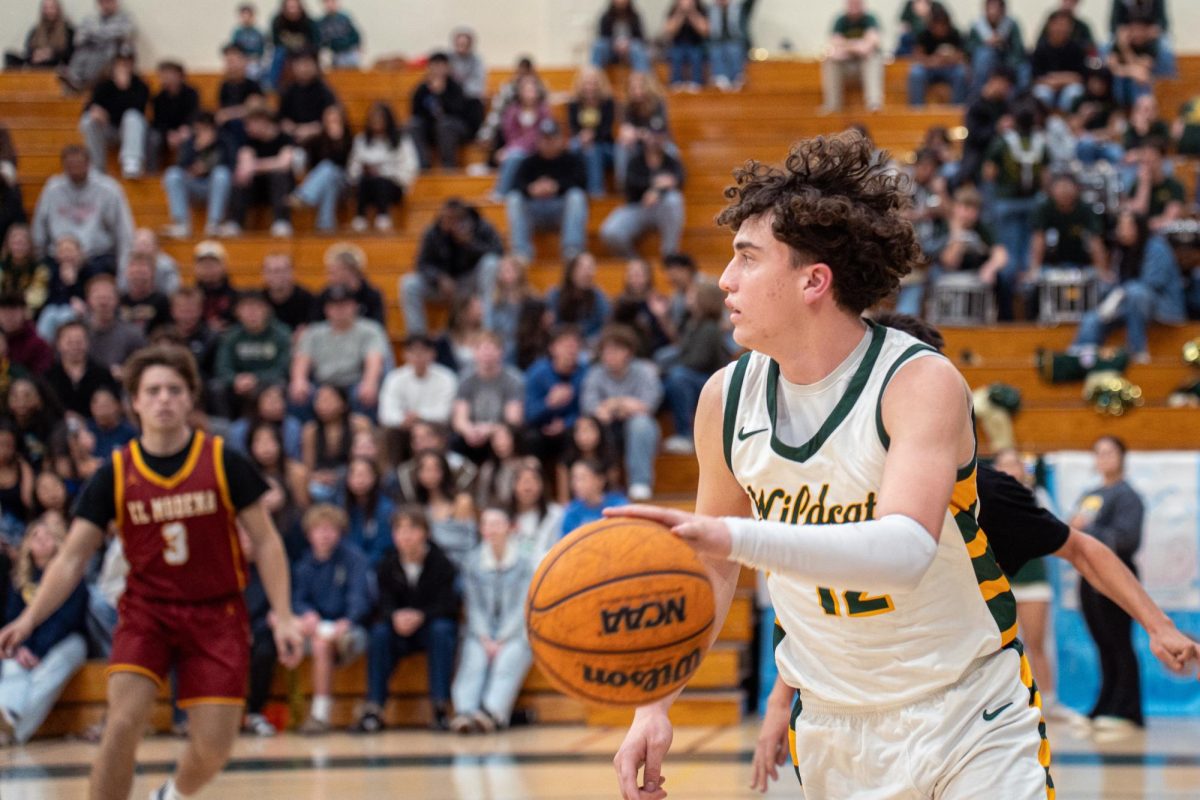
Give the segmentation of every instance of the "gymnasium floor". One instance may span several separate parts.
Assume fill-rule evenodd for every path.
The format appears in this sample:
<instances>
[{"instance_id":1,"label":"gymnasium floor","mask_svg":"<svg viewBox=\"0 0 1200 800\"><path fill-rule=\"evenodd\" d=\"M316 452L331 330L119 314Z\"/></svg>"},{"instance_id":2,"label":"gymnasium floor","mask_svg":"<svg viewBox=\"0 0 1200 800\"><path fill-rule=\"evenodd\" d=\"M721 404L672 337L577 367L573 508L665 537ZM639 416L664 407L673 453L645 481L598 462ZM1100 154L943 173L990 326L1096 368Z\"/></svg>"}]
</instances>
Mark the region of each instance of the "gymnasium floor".
<instances>
[{"instance_id":1,"label":"gymnasium floor","mask_svg":"<svg viewBox=\"0 0 1200 800\"><path fill-rule=\"evenodd\" d=\"M336 735L317 740L286 736L270 740L242 738L237 745L232 766L200 797L215 800L313 800L421 798L425 800L601 800L617 796L610 760L624 733L614 729L543 726L515 730L497 737L464 738L409 730L366 738ZM1145 734L1100 748L1061 730L1050 730L1054 750L1053 772L1060 800L1194 800L1200 797L1200 720L1152 720ZM671 795L680 800L760 797L746 788L756 725L678 728L666 771ZM87 770L95 751L91 745L62 741L49 741L0 752L0 797L4 800L72 800L85 797ZM160 738L146 741L140 751L142 769L132 797L140 800L161 782L181 744L176 740ZM783 798L800 796L789 766L767 796ZM981 787L981 797L992 795Z\"/></svg>"}]
</instances>

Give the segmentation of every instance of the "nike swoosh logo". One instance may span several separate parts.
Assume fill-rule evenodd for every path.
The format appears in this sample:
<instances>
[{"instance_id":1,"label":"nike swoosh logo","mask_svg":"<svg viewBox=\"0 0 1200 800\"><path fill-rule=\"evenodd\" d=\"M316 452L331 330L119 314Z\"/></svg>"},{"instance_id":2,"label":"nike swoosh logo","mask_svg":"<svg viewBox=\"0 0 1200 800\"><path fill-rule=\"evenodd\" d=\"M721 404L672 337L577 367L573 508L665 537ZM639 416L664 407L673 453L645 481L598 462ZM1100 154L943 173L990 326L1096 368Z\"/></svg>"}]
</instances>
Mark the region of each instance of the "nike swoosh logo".
<instances>
[{"instance_id":1,"label":"nike swoosh logo","mask_svg":"<svg viewBox=\"0 0 1200 800\"><path fill-rule=\"evenodd\" d=\"M1001 713L1014 704L1010 702L989 713L986 707L982 714L984 721L991 721L997 717Z\"/></svg>"},{"instance_id":2,"label":"nike swoosh logo","mask_svg":"<svg viewBox=\"0 0 1200 800\"><path fill-rule=\"evenodd\" d=\"M738 433L738 437L739 441L743 441L751 437L760 433L765 432L770 429L765 427L748 432L746 432L743 425L743 428Z\"/></svg>"}]
</instances>

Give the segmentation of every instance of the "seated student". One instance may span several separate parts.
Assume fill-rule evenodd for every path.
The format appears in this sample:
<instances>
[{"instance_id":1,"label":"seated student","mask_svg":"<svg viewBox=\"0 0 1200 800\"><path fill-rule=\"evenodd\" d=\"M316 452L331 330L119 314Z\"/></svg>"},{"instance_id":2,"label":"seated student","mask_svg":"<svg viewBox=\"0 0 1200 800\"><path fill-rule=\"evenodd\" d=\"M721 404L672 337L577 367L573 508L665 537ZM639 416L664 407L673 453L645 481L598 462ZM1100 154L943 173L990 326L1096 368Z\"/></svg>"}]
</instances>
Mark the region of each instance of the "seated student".
<instances>
[{"instance_id":1,"label":"seated student","mask_svg":"<svg viewBox=\"0 0 1200 800\"><path fill-rule=\"evenodd\" d=\"M742 88L748 44L742 21L746 6L753 5L742 0L715 0L709 8L708 21L707 53L712 84L722 91L737 91Z\"/></svg>"},{"instance_id":2,"label":"seated student","mask_svg":"<svg viewBox=\"0 0 1200 800\"><path fill-rule=\"evenodd\" d=\"M85 621L89 591L82 581L59 608L41 624L11 658L4 660L0 672L0 745L23 744L31 738L51 711L61 691L86 660ZM46 570L60 551L66 536L66 523L60 515L52 513L38 518L28 526L16 561L13 586L6 607L6 623L14 620L32 599Z\"/></svg>"},{"instance_id":3,"label":"seated student","mask_svg":"<svg viewBox=\"0 0 1200 800\"><path fill-rule=\"evenodd\" d=\"M232 186L233 153L226 141L220 137L213 114L202 112L191 120L191 134L181 146L176 164L167 168L163 176L163 185L167 197L171 223L163 232L166 237L179 239L190 238L192 230L190 205L193 200L203 202L207 211L204 235L208 237L215 236L226 213Z\"/></svg>"},{"instance_id":4,"label":"seated student","mask_svg":"<svg viewBox=\"0 0 1200 800\"><path fill-rule=\"evenodd\" d=\"M391 535L394 548L384 555L376 570L379 598L377 618L371 628L368 652L368 684L367 701L354 728L362 733L374 733L383 729L389 682L397 663L410 652L428 652L429 695L433 703L433 728L441 730L448 728L451 679L457 646L460 605L457 569L437 545L431 541L429 523L422 508L410 505L398 509L391 519Z\"/></svg>"},{"instance_id":5,"label":"seated student","mask_svg":"<svg viewBox=\"0 0 1200 800\"><path fill-rule=\"evenodd\" d=\"M226 221L221 227L221 236L238 236L245 225L247 212L252 205L265 203L271 207L273 220L270 230L272 237L287 237L291 235L290 212L287 202L293 183L293 143L270 113L264 109L256 109L245 116L246 140L238 151L233 186Z\"/></svg>"},{"instance_id":6,"label":"seated student","mask_svg":"<svg viewBox=\"0 0 1200 800\"><path fill-rule=\"evenodd\" d=\"M257 71L251 68L251 56L237 44L229 44L222 51L224 67L218 93L218 109L213 116L223 136L229 139L230 145L235 149L241 145L245 136L243 118L254 108L263 107L265 103L263 88L257 79Z\"/></svg>"},{"instance_id":7,"label":"seated student","mask_svg":"<svg viewBox=\"0 0 1200 800\"><path fill-rule=\"evenodd\" d=\"M984 85L994 70L1002 68L1010 70L1017 76L1017 86L1023 88L1029 83L1029 65L1019 23L1008 11L1006 0L985 0L983 14L972 24L967 37L966 50L970 57L971 77L970 99L974 101L982 95Z\"/></svg>"},{"instance_id":8,"label":"seated student","mask_svg":"<svg viewBox=\"0 0 1200 800\"><path fill-rule=\"evenodd\" d=\"M320 35L316 22L307 14L302 0L282 0L279 10L271 22L272 56L269 71L265 82L271 87L279 88L282 84L282 80L293 59L302 53L315 53L320 45Z\"/></svg>"},{"instance_id":9,"label":"seated student","mask_svg":"<svg viewBox=\"0 0 1200 800\"><path fill-rule=\"evenodd\" d=\"M678 251L684 223L684 203L682 191L684 172L680 161L667 150L668 141L664 121L656 119L652 121L637 153L628 164L624 185L626 203L612 211L602 224L599 233L609 251L622 257L631 258L635 256L637 243L647 232L657 231L660 239L660 252L665 256Z\"/></svg>"},{"instance_id":10,"label":"seated student","mask_svg":"<svg viewBox=\"0 0 1200 800\"><path fill-rule=\"evenodd\" d=\"M418 502L418 483L416 474L419 461L416 456L426 451L440 454L445 459L450 475L451 494L470 491L478 472L477 466L462 455L449 449L450 432L447 425L425 420L416 420L410 427L409 453L413 456L398 465L392 474L387 477L388 492L408 503Z\"/></svg>"},{"instance_id":11,"label":"seated student","mask_svg":"<svg viewBox=\"0 0 1200 800\"><path fill-rule=\"evenodd\" d=\"M515 537L520 547L536 565L561 536L563 508L559 503L555 502L548 492L542 463L536 457L524 457L517 469L513 481L513 498L508 510L515 528Z\"/></svg>"},{"instance_id":12,"label":"seated student","mask_svg":"<svg viewBox=\"0 0 1200 800\"><path fill-rule=\"evenodd\" d=\"M356 211L350 227L356 232L364 232L368 226L367 214L373 210L375 214L374 226L382 233L392 230L391 208L402 201L405 194L413 184L420 169L420 160L412 138L398 126L390 106L383 102L377 102L368 109L364 130L355 136L347 169L347 181L356 188Z\"/></svg>"},{"instance_id":13,"label":"seated student","mask_svg":"<svg viewBox=\"0 0 1200 800\"><path fill-rule=\"evenodd\" d=\"M967 81L965 46L961 34L955 27L946 8L940 3L934 2L926 28L917 38L917 44L908 78L908 103L913 106L925 106L927 85L934 83L945 83L951 87L951 103L960 104L966 101Z\"/></svg>"},{"instance_id":14,"label":"seated student","mask_svg":"<svg viewBox=\"0 0 1200 800\"><path fill-rule=\"evenodd\" d=\"M1033 231L1028 271L1023 277L1030 299L1043 267L1062 269L1071 268L1093 270L1102 283L1111 283L1113 280L1104 242L1104 221L1090 206L1081 200L1079 183L1072 173L1059 173L1051 179L1046 199L1040 202L1033 216ZM1033 303L1029 302L1026 307L1033 311Z\"/></svg>"},{"instance_id":15,"label":"seated student","mask_svg":"<svg viewBox=\"0 0 1200 800\"><path fill-rule=\"evenodd\" d=\"M319 136L322 130L322 115L327 108L337 104L337 97L322 78L314 51L303 51L293 56L291 63L292 79L285 84L280 93L278 112L281 130L299 145L306 145Z\"/></svg>"},{"instance_id":16,"label":"seated student","mask_svg":"<svg viewBox=\"0 0 1200 800\"><path fill-rule=\"evenodd\" d=\"M1150 65L1153 76L1174 78L1178 76L1175 58L1168 36L1169 22L1167 17L1166 0L1113 0L1110 18L1110 30L1113 35L1114 44L1118 43L1124 35L1129 35L1152 60Z\"/></svg>"},{"instance_id":17,"label":"seated student","mask_svg":"<svg viewBox=\"0 0 1200 800\"><path fill-rule=\"evenodd\" d=\"M109 144L116 142L120 144L119 160L123 177L136 178L141 176L145 167L147 127L146 110L149 99L149 88L136 73L133 55L123 53L114 60L111 69L111 76L97 84L85 108L79 126L88 150L92 168L101 173L105 173Z\"/></svg>"},{"instance_id":18,"label":"seated student","mask_svg":"<svg viewBox=\"0 0 1200 800\"><path fill-rule=\"evenodd\" d=\"M541 122L536 150L522 161L515 176L513 188L506 197L506 208L512 248L516 255L530 262L534 259L533 234L535 230L554 229L559 231L561 256L568 261L584 250L587 230L588 209L586 168L581 157L567 151L561 129L552 118Z\"/></svg>"},{"instance_id":19,"label":"seated student","mask_svg":"<svg viewBox=\"0 0 1200 800\"><path fill-rule=\"evenodd\" d=\"M119 396L110 385L100 385L92 392L89 409L90 413L86 423L95 440L93 452L97 457L105 458L137 436L137 429L126 416Z\"/></svg>"},{"instance_id":20,"label":"seated student","mask_svg":"<svg viewBox=\"0 0 1200 800\"><path fill-rule=\"evenodd\" d=\"M73 50L74 27L64 13L59 0L42 0L39 5L38 21L29 31L24 41L24 49L19 53L10 50L5 53L5 68L25 67L35 69L50 69L68 64Z\"/></svg>"},{"instance_id":21,"label":"seated student","mask_svg":"<svg viewBox=\"0 0 1200 800\"><path fill-rule=\"evenodd\" d=\"M393 439L393 451L406 449L413 425L422 420L445 425L449 422L459 379L452 370L434 361L435 351L432 340L422 334L410 334L404 341L404 364L390 371L384 379L380 393L378 418L380 426L384 428L385 434Z\"/></svg>"},{"instance_id":22,"label":"seated student","mask_svg":"<svg viewBox=\"0 0 1200 800\"><path fill-rule=\"evenodd\" d=\"M167 149L168 155L175 156L191 135L190 126L194 117L201 110L198 91L186 82L185 69L181 63L174 61L164 61L159 63L157 70L160 89L152 99L153 120L149 130L148 153L148 169L155 173L160 165L163 148Z\"/></svg>"},{"instance_id":23,"label":"seated student","mask_svg":"<svg viewBox=\"0 0 1200 800\"><path fill-rule=\"evenodd\" d=\"M358 305L353 295L342 285L330 287L323 305L327 320L309 325L301 335L294 350L289 387L289 399L294 406L303 407L309 402L315 384L329 384L344 392L360 410L374 410L377 405L379 388L383 375L386 351L390 347L383 327L373 320L358 318Z\"/></svg>"},{"instance_id":24,"label":"seated student","mask_svg":"<svg viewBox=\"0 0 1200 800\"><path fill-rule=\"evenodd\" d=\"M265 295L276 319L286 326L292 334L298 336L315 316L315 297L308 289L296 282L291 256L285 252L274 252L264 255L262 265L262 282Z\"/></svg>"},{"instance_id":25,"label":"seated student","mask_svg":"<svg viewBox=\"0 0 1200 800\"><path fill-rule=\"evenodd\" d=\"M546 355L534 362L526 373L524 409L526 418L525 443L526 449L549 465L555 464L565 448L580 411L580 392L587 367L580 359L584 339L578 329L569 325L560 325L552 329Z\"/></svg>"},{"instance_id":26,"label":"seated student","mask_svg":"<svg viewBox=\"0 0 1200 800\"><path fill-rule=\"evenodd\" d=\"M449 728L456 733L493 732L508 726L516 700L532 662L532 655L525 626L525 600L536 564L518 542L513 521L508 512L500 507L489 506L480 515L481 544L471 553L463 572L466 629L462 638L462 651L452 687L452 695L455 714Z\"/></svg>"},{"instance_id":27,"label":"seated student","mask_svg":"<svg viewBox=\"0 0 1200 800\"><path fill-rule=\"evenodd\" d=\"M31 229L23 221L11 225L3 238L3 245L0 249L0 295L22 295L31 315L35 318L47 302L54 273L54 263L47 257L40 257L34 248Z\"/></svg>"},{"instance_id":28,"label":"seated student","mask_svg":"<svg viewBox=\"0 0 1200 800\"><path fill-rule=\"evenodd\" d=\"M931 11L932 4L931 0L906 0L899 15L899 27L900 33L894 53L897 58L904 56L911 56L915 48L917 37L925 30Z\"/></svg>"},{"instance_id":29,"label":"seated student","mask_svg":"<svg viewBox=\"0 0 1200 800\"><path fill-rule=\"evenodd\" d=\"M291 334L283 324L273 319L270 306L261 292L252 290L239 294L235 308L237 323L221 336L215 358L212 400L219 415L236 418L245 411L264 385L281 384L287 379L291 352Z\"/></svg>"},{"instance_id":30,"label":"seated student","mask_svg":"<svg viewBox=\"0 0 1200 800\"><path fill-rule=\"evenodd\" d=\"M612 166L614 157L614 129L616 113L616 106L607 77L603 71L593 66L585 66L576 75L573 95L568 104L568 124L571 135L570 149L583 157L587 175L587 189L590 196L599 197L605 195L605 171Z\"/></svg>"},{"instance_id":31,"label":"seated student","mask_svg":"<svg viewBox=\"0 0 1200 800\"><path fill-rule=\"evenodd\" d=\"M365 556L355 547L341 540L349 524L344 511L332 505L317 504L305 513L303 523L310 549L295 566L293 575L292 604L312 659L313 698L310 714L299 730L304 735L314 735L329 732L332 706L332 672L335 666L346 666L362 655L366 648L367 635L364 627L371 612L369 568Z\"/></svg>"},{"instance_id":32,"label":"seated student","mask_svg":"<svg viewBox=\"0 0 1200 800\"><path fill-rule=\"evenodd\" d=\"M411 126L423 170L432 167L431 151L436 148L441 166L445 168L456 168L459 163L458 150L467 142L471 124L467 100L460 85L450 74L449 59L445 53L437 52L429 57L425 79L415 90L411 99Z\"/></svg>"},{"instance_id":33,"label":"seated student","mask_svg":"<svg viewBox=\"0 0 1200 800\"><path fill-rule=\"evenodd\" d=\"M667 44L668 59L670 63L670 86L674 89L681 88L696 92L704 81L705 44L709 31L708 8L696 0L675 0L669 9L662 35Z\"/></svg>"},{"instance_id":34,"label":"seated student","mask_svg":"<svg viewBox=\"0 0 1200 800\"><path fill-rule=\"evenodd\" d=\"M481 508L493 504L507 507L511 501L515 476L523 457L518 449L520 429L515 426L503 424L496 427L489 440L490 455L480 466L474 489L474 507Z\"/></svg>"},{"instance_id":35,"label":"seated student","mask_svg":"<svg viewBox=\"0 0 1200 800\"><path fill-rule=\"evenodd\" d=\"M256 23L256 8L251 2L239 3L237 8L238 24L232 32L229 41L223 52L227 52L232 47L245 56L246 62L246 75L256 81L260 78L266 47L266 38Z\"/></svg>"},{"instance_id":36,"label":"seated student","mask_svg":"<svg viewBox=\"0 0 1200 800\"><path fill-rule=\"evenodd\" d=\"M80 92L91 88L99 81L115 59L122 53L132 53L135 47L136 27L133 18L125 9L121 8L119 0L96 0L97 14L87 16L77 27L73 40L73 50L67 67L57 71L57 76L69 92Z\"/></svg>"},{"instance_id":37,"label":"seated student","mask_svg":"<svg viewBox=\"0 0 1200 800\"><path fill-rule=\"evenodd\" d=\"M473 138L478 133L485 116L485 102L487 91L487 73L485 64L475 48L476 34L469 26L457 26L451 31L450 38L452 49L449 56L451 75L461 85L467 103L468 115L471 123L469 137Z\"/></svg>"},{"instance_id":38,"label":"seated student","mask_svg":"<svg viewBox=\"0 0 1200 800\"><path fill-rule=\"evenodd\" d=\"M1048 108L1068 111L1073 103L1083 92L1083 78L1086 68L1087 55L1082 45L1073 38L1074 19L1070 11L1060 9L1051 14L1046 24L1044 37L1039 41L1031 57L1031 65L1034 96Z\"/></svg>"},{"instance_id":39,"label":"seated student","mask_svg":"<svg viewBox=\"0 0 1200 800\"><path fill-rule=\"evenodd\" d=\"M724 310L724 293L716 284L703 280L690 289L688 300L688 317L679 334L676 346L678 354L667 363L663 381L665 401L672 414L675 433L664 442L664 451L674 453L694 453L693 425L700 392L710 376L727 363L730 355L725 345L721 324Z\"/></svg>"},{"instance_id":40,"label":"seated student","mask_svg":"<svg viewBox=\"0 0 1200 800\"><path fill-rule=\"evenodd\" d=\"M608 321L611 311L610 301L602 289L596 285L596 259L589 253L583 252L565 262L562 282L548 290L545 299L546 306L550 309L554 324L571 324L578 327L586 340L594 341Z\"/></svg>"},{"instance_id":41,"label":"seated student","mask_svg":"<svg viewBox=\"0 0 1200 800\"><path fill-rule=\"evenodd\" d=\"M614 440L622 443L630 498L636 501L647 500L653 494L654 464L660 433L658 424L654 416L662 399L662 384L654 364L648 360L635 358L637 343L636 333L624 326L611 325L600 337L597 363L588 371L581 389L581 409L583 413L594 416L608 429Z\"/></svg>"},{"instance_id":42,"label":"seated student","mask_svg":"<svg viewBox=\"0 0 1200 800\"><path fill-rule=\"evenodd\" d=\"M1158 42L1151 37L1151 25L1138 21L1118 28L1112 47L1105 62L1114 75L1114 91L1118 103L1124 108L1130 107L1140 96L1152 93L1157 46Z\"/></svg>"},{"instance_id":43,"label":"seated student","mask_svg":"<svg viewBox=\"0 0 1200 800\"><path fill-rule=\"evenodd\" d=\"M1181 183L1165 171L1166 142L1160 140L1141 147L1141 162L1137 172L1137 177L1130 190L1129 208L1135 213L1147 219L1150 230L1156 232L1182 217L1186 190Z\"/></svg>"},{"instance_id":44,"label":"seated student","mask_svg":"<svg viewBox=\"0 0 1200 800\"><path fill-rule=\"evenodd\" d=\"M636 333L638 341L636 355L641 358L652 358L669 346L673 336L678 336L678 331L673 329L669 313L669 302L666 296L656 290L654 271L649 261L634 256L626 262L624 280L620 294L613 298L611 322L628 326Z\"/></svg>"},{"instance_id":45,"label":"seated student","mask_svg":"<svg viewBox=\"0 0 1200 800\"><path fill-rule=\"evenodd\" d=\"M585 524L602 519L604 509L626 504L628 500L622 492L608 489L605 471L602 465L593 459L583 458L574 462L569 469L571 498L563 513L561 536L565 536Z\"/></svg>"},{"instance_id":46,"label":"seated student","mask_svg":"<svg viewBox=\"0 0 1200 800\"><path fill-rule=\"evenodd\" d=\"M337 226L337 207L346 185L346 173L353 140L344 108L336 104L326 107L320 119L321 130L319 134L309 141L306 151L306 161L309 166L309 172L289 198L291 205L313 207L317 210L314 228L323 234L334 232Z\"/></svg>"},{"instance_id":47,"label":"seated student","mask_svg":"<svg viewBox=\"0 0 1200 800\"><path fill-rule=\"evenodd\" d=\"M629 162L637 152L642 140L647 136L651 122L657 119L667 124L668 116L663 91L652 73L631 72L626 83L625 101L618 110L618 126L613 157L614 180L618 190L623 187ZM672 143L672 154L678 157L678 148Z\"/></svg>"},{"instance_id":48,"label":"seated student","mask_svg":"<svg viewBox=\"0 0 1200 800\"><path fill-rule=\"evenodd\" d=\"M527 75L518 80L516 96L502 115L501 128L504 144L495 154L499 167L494 196L500 199L513 188L516 172L521 162L536 149L541 122L551 118L546 91L539 78L533 75Z\"/></svg>"},{"instance_id":49,"label":"seated student","mask_svg":"<svg viewBox=\"0 0 1200 800\"><path fill-rule=\"evenodd\" d=\"M504 425L520 426L524 416L524 383L520 372L503 364L503 343L496 334L485 332L476 346L474 369L460 379L452 414L452 426L456 436L453 447L478 464L490 455L490 440L497 427Z\"/></svg>"},{"instance_id":50,"label":"seated student","mask_svg":"<svg viewBox=\"0 0 1200 800\"><path fill-rule=\"evenodd\" d=\"M127 263L125 272L127 284L126 291L121 295L119 303L119 316L122 320L133 324L147 337L158 328L171 322L169 300L156 286L153 261L148 255L141 253L132 253Z\"/></svg>"},{"instance_id":51,"label":"seated student","mask_svg":"<svg viewBox=\"0 0 1200 800\"><path fill-rule=\"evenodd\" d=\"M627 63L636 72L649 72L650 61L640 15L634 7L632 0L612 0L598 22L598 36L592 46L591 57L593 66L603 69L614 63Z\"/></svg>"},{"instance_id":52,"label":"seated student","mask_svg":"<svg viewBox=\"0 0 1200 800\"><path fill-rule=\"evenodd\" d=\"M342 500L349 519L346 541L355 546L366 555L370 567L374 569L390 546L390 521L396 505L383 489L377 461L368 458L352 456L347 467Z\"/></svg>"},{"instance_id":53,"label":"seated student","mask_svg":"<svg viewBox=\"0 0 1200 800\"><path fill-rule=\"evenodd\" d=\"M321 0L326 14L317 21L321 47L330 51L333 68L358 68L361 64L361 36L351 17L341 9L339 0Z\"/></svg>"},{"instance_id":54,"label":"seated student","mask_svg":"<svg viewBox=\"0 0 1200 800\"><path fill-rule=\"evenodd\" d=\"M436 451L418 451L413 460L415 464L413 475L415 486L415 500L422 505L429 521L430 538L439 545L448 558L460 569L477 541L477 521L472 494L457 485L446 455Z\"/></svg>"},{"instance_id":55,"label":"seated student","mask_svg":"<svg viewBox=\"0 0 1200 800\"><path fill-rule=\"evenodd\" d=\"M1119 214L1109 250L1111 273L1118 283L1103 287L1103 300L1098 308L1084 314L1071 349L1083 355L1094 354L1110 335L1121 326L1126 327L1126 347L1135 363L1149 363L1152 357L1148 349L1147 327L1152 323L1176 325L1184 322L1186 315L1183 281L1177 261L1169 244L1149 226L1146 219L1127 207Z\"/></svg>"},{"instance_id":56,"label":"seated student","mask_svg":"<svg viewBox=\"0 0 1200 800\"><path fill-rule=\"evenodd\" d=\"M328 319L323 309L332 291L344 289L355 300L358 315L362 318L377 323L381 326L386 326L386 308L381 291L367 279L368 267L366 252L356 244L349 242L337 242L326 249L323 255L327 283L317 299L314 321Z\"/></svg>"},{"instance_id":57,"label":"seated student","mask_svg":"<svg viewBox=\"0 0 1200 800\"><path fill-rule=\"evenodd\" d=\"M1101 160L1117 165L1121 163L1124 155L1120 141L1126 124L1113 92L1113 75L1107 68L1089 69L1085 77L1084 92L1073 104L1069 120L1072 132L1077 138L1075 156L1087 166Z\"/></svg>"},{"instance_id":58,"label":"seated student","mask_svg":"<svg viewBox=\"0 0 1200 800\"><path fill-rule=\"evenodd\" d=\"M345 475L346 466L354 435L360 431L369 429L370 422L360 415L350 413L345 392L330 384L320 384L316 389L313 402L313 418L305 423L302 430L302 459L310 478L308 492L315 502L326 503L335 499Z\"/></svg>"}]
</instances>

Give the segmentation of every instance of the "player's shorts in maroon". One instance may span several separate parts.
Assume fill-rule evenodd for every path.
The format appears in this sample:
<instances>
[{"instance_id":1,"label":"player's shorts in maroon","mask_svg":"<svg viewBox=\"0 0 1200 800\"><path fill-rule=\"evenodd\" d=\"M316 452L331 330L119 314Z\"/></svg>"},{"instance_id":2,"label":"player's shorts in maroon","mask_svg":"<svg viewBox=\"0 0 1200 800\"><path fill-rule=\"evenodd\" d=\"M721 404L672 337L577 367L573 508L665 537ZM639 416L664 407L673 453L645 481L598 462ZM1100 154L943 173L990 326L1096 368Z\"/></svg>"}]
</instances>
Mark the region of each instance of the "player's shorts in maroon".
<instances>
[{"instance_id":1,"label":"player's shorts in maroon","mask_svg":"<svg viewBox=\"0 0 1200 800\"><path fill-rule=\"evenodd\" d=\"M144 675L164 686L172 666L177 674L177 703L182 707L198 704L242 704L245 697L249 670L250 632L247 612L241 596L203 603L179 603L141 598L126 593L121 599L108 672L131 672Z\"/></svg>"}]
</instances>

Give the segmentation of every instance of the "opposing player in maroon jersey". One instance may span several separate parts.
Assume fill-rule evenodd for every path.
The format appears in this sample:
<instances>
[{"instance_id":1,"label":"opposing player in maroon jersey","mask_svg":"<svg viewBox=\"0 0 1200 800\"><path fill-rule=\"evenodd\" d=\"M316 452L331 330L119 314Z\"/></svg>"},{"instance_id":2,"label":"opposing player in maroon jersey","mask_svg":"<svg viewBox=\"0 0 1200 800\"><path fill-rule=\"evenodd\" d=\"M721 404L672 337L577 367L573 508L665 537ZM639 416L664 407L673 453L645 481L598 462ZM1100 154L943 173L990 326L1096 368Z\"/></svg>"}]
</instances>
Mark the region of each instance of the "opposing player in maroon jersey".
<instances>
[{"instance_id":1,"label":"opposing player in maroon jersey","mask_svg":"<svg viewBox=\"0 0 1200 800\"><path fill-rule=\"evenodd\" d=\"M248 676L250 631L242 595L247 570L236 530L240 522L253 541L258 568L275 617L274 634L282 662L292 667L301 659L301 636L291 610L288 566L281 541L261 500L268 486L246 459L225 449L222 439L191 429L187 421L200 385L193 356L178 346L153 346L137 352L125 363L126 387L142 433L100 468L81 493L67 541L43 579L34 600L16 620L0 632L0 650L8 656L64 600L82 578L110 523L114 522L130 566L125 593L121 598L108 675L108 714L104 733L90 777L91 800L126 800L131 789L137 747L159 691L172 667L177 673L179 705L189 710L189 744L177 764L175 775L150 796L155 800L180 800L195 794L223 768L239 729Z\"/></svg>"}]
</instances>

